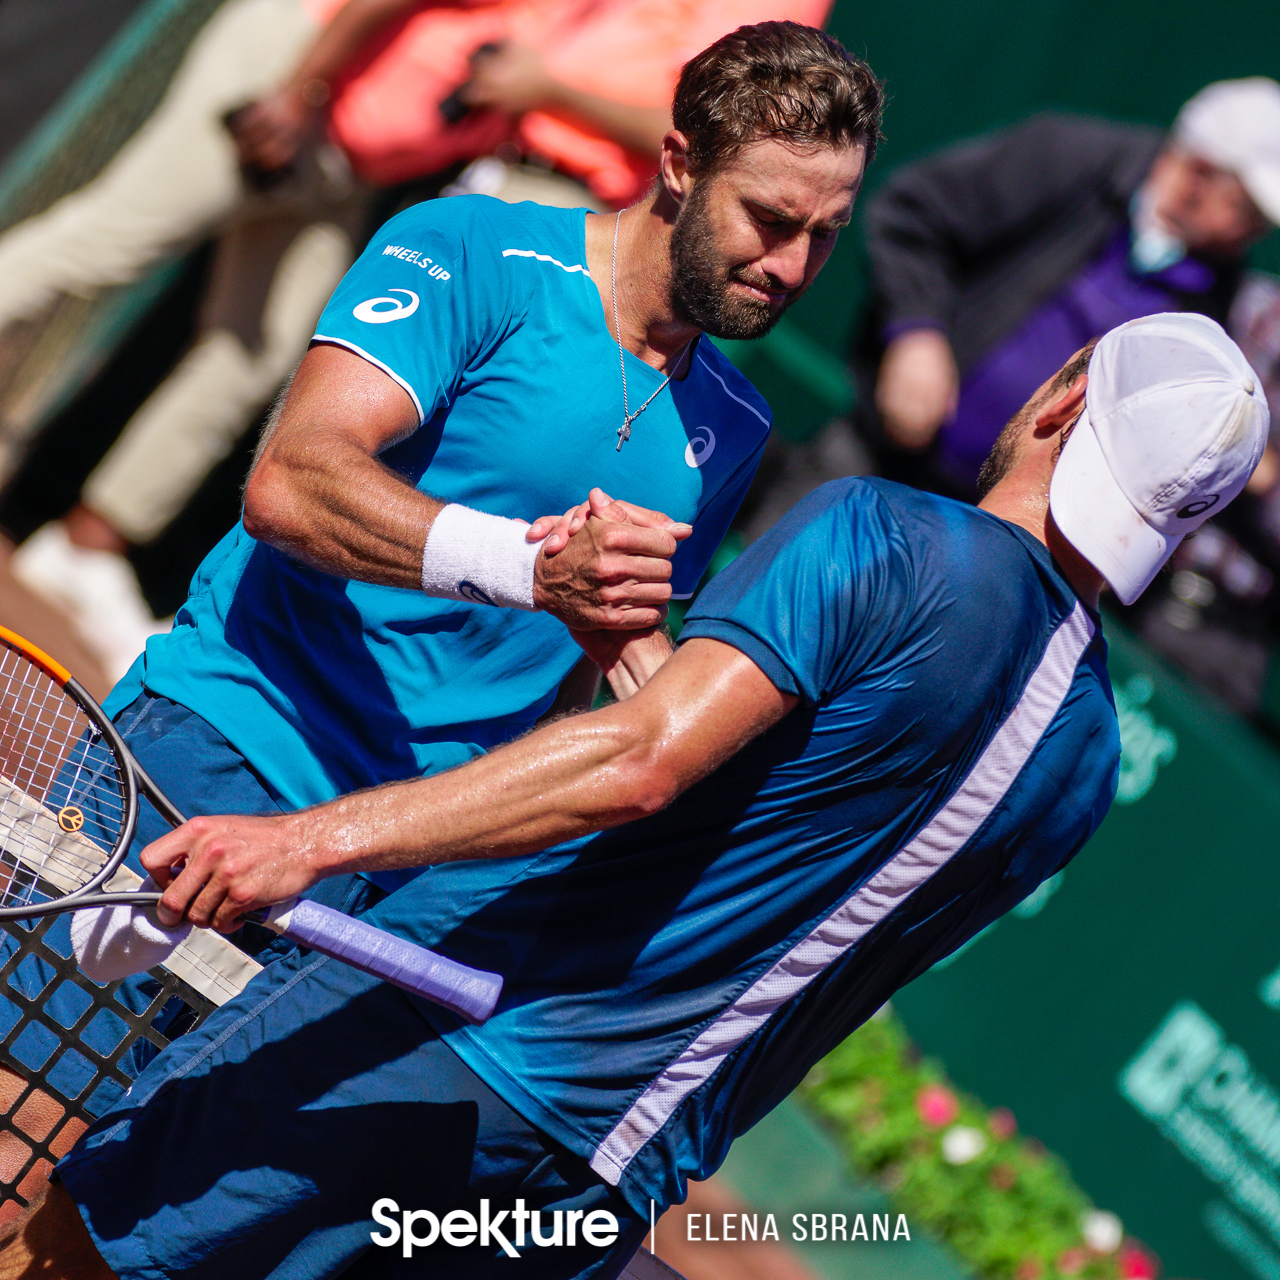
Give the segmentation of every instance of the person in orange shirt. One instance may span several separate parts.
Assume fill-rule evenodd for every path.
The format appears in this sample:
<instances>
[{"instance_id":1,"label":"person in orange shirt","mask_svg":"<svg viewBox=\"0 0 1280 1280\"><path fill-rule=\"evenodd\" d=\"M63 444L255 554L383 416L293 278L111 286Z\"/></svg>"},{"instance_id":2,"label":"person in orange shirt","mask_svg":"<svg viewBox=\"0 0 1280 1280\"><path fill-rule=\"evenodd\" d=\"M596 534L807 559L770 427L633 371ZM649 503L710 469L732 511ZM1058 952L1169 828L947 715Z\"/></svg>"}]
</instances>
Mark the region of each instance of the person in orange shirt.
<instances>
[{"instance_id":1,"label":"person in orange shirt","mask_svg":"<svg viewBox=\"0 0 1280 1280\"><path fill-rule=\"evenodd\" d=\"M441 10L431 10L411 17L385 50L343 80L330 111L329 131L365 178L384 185L420 175L422 154L439 147L441 134L450 132L436 109L444 84L468 79L464 51L470 55L470 78L460 97L477 110L461 123L478 133L504 122L512 126L509 134L494 133L474 154L486 154L504 140L512 141L519 152L581 182L597 200L617 209L639 198L655 175L658 146L670 123L669 106L681 66L697 53L734 28L774 18L821 27L831 12L832 0L528 0L455 12L449 31L463 38L440 53Z\"/></svg>"},{"instance_id":2,"label":"person in orange shirt","mask_svg":"<svg viewBox=\"0 0 1280 1280\"><path fill-rule=\"evenodd\" d=\"M195 341L173 372L138 410L65 519L44 526L16 552L10 566L21 582L63 608L113 678L126 670L151 633L166 628L150 615L125 552L160 535L216 463L226 456L305 351L319 312L359 248L372 189L451 169L502 148L508 158L473 166L453 188L549 204L621 207L639 197L654 174L672 91L684 61L728 30L772 17L820 26L832 0L467 0L427 5L421 0L228 0L199 33L159 109L96 181L0 236L0 326L39 315L59 292L81 294L136 279L148 265L216 232L219 242ZM462 118L447 119L440 104L456 93Z\"/></svg>"}]
</instances>

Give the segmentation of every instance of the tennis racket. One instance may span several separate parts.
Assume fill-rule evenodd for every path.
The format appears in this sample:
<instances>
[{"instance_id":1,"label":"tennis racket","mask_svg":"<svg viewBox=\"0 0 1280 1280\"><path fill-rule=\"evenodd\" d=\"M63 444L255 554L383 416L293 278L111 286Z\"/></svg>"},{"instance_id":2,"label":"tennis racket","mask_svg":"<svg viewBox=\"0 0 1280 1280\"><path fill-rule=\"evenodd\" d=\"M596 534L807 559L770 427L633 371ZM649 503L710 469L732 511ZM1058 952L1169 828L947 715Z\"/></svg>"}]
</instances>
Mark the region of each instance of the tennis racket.
<instances>
[{"instance_id":1,"label":"tennis racket","mask_svg":"<svg viewBox=\"0 0 1280 1280\"><path fill-rule=\"evenodd\" d=\"M26 919L89 907L157 903L161 894L136 890L137 876L122 864L135 831L142 796L171 824L178 827L186 820L135 759L105 712L60 664L16 634L0 626L0 919ZM246 916L301 944L450 1009L471 1022L482 1022L492 1013L502 988L502 976L464 966L383 930L306 899L296 899Z\"/></svg>"}]
</instances>

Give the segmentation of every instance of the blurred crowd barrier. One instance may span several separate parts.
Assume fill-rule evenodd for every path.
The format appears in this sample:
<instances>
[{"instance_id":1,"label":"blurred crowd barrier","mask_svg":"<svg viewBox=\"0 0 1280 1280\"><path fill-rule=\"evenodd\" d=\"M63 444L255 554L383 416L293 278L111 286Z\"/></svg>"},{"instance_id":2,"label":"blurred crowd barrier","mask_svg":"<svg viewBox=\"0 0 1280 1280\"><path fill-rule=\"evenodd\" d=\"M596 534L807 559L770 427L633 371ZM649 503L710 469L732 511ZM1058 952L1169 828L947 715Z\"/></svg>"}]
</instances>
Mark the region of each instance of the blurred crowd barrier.
<instances>
[{"instance_id":1,"label":"blurred crowd barrier","mask_svg":"<svg viewBox=\"0 0 1280 1280\"><path fill-rule=\"evenodd\" d=\"M151 0L138 11L95 62L0 170L0 232L42 211L95 178L157 106L192 39L217 6L220 0ZM90 299L63 294L40 322L19 327L0 350L0 487L13 479L33 437L86 383L177 276L175 263L159 264L137 284L105 291Z\"/></svg>"}]
</instances>

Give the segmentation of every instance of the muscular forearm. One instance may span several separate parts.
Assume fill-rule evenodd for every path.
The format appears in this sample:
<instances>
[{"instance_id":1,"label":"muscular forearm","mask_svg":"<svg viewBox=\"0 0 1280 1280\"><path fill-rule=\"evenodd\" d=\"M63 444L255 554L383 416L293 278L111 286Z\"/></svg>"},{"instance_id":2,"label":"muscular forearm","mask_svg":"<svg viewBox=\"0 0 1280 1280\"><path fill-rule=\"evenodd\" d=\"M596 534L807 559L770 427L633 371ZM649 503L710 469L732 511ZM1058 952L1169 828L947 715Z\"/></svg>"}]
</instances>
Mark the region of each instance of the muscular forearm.
<instances>
[{"instance_id":1,"label":"muscular forearm","mask_svg":"<svg viewBox=\"0 0 1280 1280\"><path fill-rule=\"evenodd\" d=\"M685 647L677 661L661 664L641 695L593 713L559 720L458 770L417 781L362 792L297 815L299 847L324 876L346 871L388 869L472 858L515 856L655 813L782 715L795 701L779 693L744 655L716 641L698 640ZM662 646L636 646L633 673L655 660Z\"/></svg>"},{"instance_id":2,"label":"muscular forearm","mask_svg":"<svg viewBox=\"0 0 1280 1280\"><path fill-rule=\"evenodd\" d=\"M298 849L324 875L350 871L393 869L472 858L511 857L629 821L660 809L671 798L674 784L660 767L661 737L649 742L638 720L616 706L588 716L566 717L499 751L474 762L465 770L355 794L323 807L296 815Z\"/></svg>"},{"instance_id":3,"label":"muscular forearm","mask_svg":"<svg viewBox=\"0 0 1280 1280\"><path fill-rule=\"evenodd\" d=\"M642 816L662 806L674 792L666 772L653 764L664 738L640 717L621 705L588 715L562 719L501 750L454 771L409 783L394 784L344 797L329 804L285 816L196 818L144 849L141 862L167 890L158 908L160 920L172 925L185 914L196 924L230 929L244 912L302 893L324 877L341 873L414 867L469 858L514 856Z\"/></svg>"},{"instance_id":4,"label":"muscular forearm","mask_svg":"<svg viewBox=\"0 0 1280 1280\"><path fill-rule=\"evenodd\" d=\"M379 462L381 452L419 428L417 408L403 388L367 361L336 345L317 343L305 357L261 447L244 494L243 523L247 532L330 574L457 599L463 584L483 591L497 604L545 610L571 627L644 630L659 622L670 594L671 557L690 527L594 491L586 510L538 521L542 533L497 514L471 511L462 503L446 507ZM580 515L583 522L548 556L538 548L549 526Z\"/></svg>"},{"instance_id":5,"label":"muscular forearm","mask_svg":"<svg viewBox=\"0 0 1280 1280\"><path fill-rule=\"evenodd\" d=\"M247 532L332 575L399 587L421 588L423 546L431 524L444 504L416 490L372 456L361 442L331 431L283 454L265 455L247 493L244 520Z\"/></svg>"},{"instance_id":6,"label":"muscular forearm","mask_svg":"<svg viewBox=\"0 0 1280 1280\"><path fill-rule=\"evenodd\" d=\"M397 869L465 859L513 857L654 813L716 768L795 705L796 697L782 694L749 658L718 640L691 640L634 698L589 714L558 721L459 769L426 779L363 792L290 816L197 818L144 849L141 862L167 889L160 916L171 925L186 912L194 923L230 929L244 912L301 893L326 876L352 871Z\"/></svg>"}]
</instances>

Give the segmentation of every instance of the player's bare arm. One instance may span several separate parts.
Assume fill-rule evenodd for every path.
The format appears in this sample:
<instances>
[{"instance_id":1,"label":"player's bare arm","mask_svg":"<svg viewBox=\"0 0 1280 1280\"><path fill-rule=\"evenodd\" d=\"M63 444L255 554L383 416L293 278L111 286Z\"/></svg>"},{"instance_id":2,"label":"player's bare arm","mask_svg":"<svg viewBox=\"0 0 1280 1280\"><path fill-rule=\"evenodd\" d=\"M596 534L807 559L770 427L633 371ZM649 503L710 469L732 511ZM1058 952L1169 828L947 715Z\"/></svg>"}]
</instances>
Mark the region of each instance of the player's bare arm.
<instances>
[{"instance_id":1,"label":"player's bare arm","mask_svg":"<svg viewBox=\"0 0 1280 1280\"><path fill-rule=\"evenodd\" d=\"M624 701L640 690L675 651L669 634L663 626L644 631L602 629L572 632L574 639L584 651L585 656L562 683L555 702L545 718L548 722L563 715L588 711L593 705L603 676L617 701Z\"/></svg>"},{"instance_id":2,"label":"player's bare arm","mask_svg":"<svg viewBox=\"0 0 1280 1280\"><path fill-rule=\"evenodd\" d=\"M576 641L585 651L595 669L603 675L617 701L622 702L643 688L672 655L674 647L666 629L656 628L645 632L601 630L572 633Z\"/></svg>"},{"instance_id":3,"label":"player's bare arm","mask_svg":"<svg viewBox=\"0 0 1280 1280\"><path fill-rule=\"evenodd\" d=\"M332 575L420 590L424 541L444 503L418 491L378 459L379 452L415 431L420 426L413 403L401 386L370 363L338 346L319 344L303 360L271 434L263 446L245 492L244 521L247 532ZM648 628L661 621L671 594L669 558L688 529L657 513L617 505L629 522L592 520L586 511L569 545L553 557L540 555L534 571L534 603L574 627ZM642 520L667 527L645 527Z\"/></svg>"},{"instance_id":4,"label":"player's bare arm","mask_svg":"<svg viewBox=\"0 0 1280 1280\"><path fill-rule=\"evenodd\" d=\"M198 818L146 848L141 861L167 891L158 909L162 920L173 923L185 915L195 923L228 930L244 912L305 890L324 877L344 871L384 870L473 858L512 857L657 812L790 711L798 699L780 692L749 657L717 640L700 639L689 642L632 697L611 707L551 724L458 770L422 780L360 792L323 806L275 818ZM186 864L171 883L169 869L184 858Z\"/></svg>"}]
</instances>

